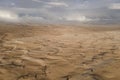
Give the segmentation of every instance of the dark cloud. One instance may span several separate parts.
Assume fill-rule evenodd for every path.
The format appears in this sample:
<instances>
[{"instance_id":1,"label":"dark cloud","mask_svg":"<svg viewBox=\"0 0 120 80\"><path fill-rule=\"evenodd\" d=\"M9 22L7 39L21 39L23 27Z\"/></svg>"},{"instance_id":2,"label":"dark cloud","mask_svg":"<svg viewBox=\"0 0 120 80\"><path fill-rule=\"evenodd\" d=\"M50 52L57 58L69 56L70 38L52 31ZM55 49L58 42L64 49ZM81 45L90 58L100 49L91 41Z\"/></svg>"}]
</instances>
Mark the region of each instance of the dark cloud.
<instances>
[{"instance_id":1,"label":"dark cloud","mask_svg":"<svg viewBox=\"0 0 120 80\"><path fill-rule=\"evenodd\" d=\"M120 14L119 16L120 10L120 0L0 0L0 20L5 20L9 18L10 19L14 21L14 20L19 21L27 20L39 22L40 21L58 22L63 21L68 21L89 22L104 22L108 23L115 22L119 22L120 20ZM5 18L5 15L9 15L7 16ZM13 16L14 14L14 18Z\"/></svg>"}]
</instances>

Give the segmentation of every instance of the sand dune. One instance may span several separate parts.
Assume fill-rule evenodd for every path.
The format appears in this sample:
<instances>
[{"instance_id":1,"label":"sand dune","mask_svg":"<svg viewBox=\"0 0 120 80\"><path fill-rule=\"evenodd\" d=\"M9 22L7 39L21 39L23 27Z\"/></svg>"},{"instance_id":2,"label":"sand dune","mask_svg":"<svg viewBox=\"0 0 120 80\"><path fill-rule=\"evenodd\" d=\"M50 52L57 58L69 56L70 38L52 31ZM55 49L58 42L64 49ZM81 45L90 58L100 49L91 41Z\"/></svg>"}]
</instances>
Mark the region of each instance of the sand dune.
<instances>
[{"instance_id":1,"label":"sand dune","mask_svg":"<svg viewBox=\"0 0 120 80\"><path fill-rule=\"evenodd\" d=\"M33 26L13 25L4 25L2 24L0 28L0 80L120 80L120 66L120 34L119 27L87 27L79 27L58 25L46 25L48 26L42 25L37 26L31 25Z\"/></svg>"}]
</instances>

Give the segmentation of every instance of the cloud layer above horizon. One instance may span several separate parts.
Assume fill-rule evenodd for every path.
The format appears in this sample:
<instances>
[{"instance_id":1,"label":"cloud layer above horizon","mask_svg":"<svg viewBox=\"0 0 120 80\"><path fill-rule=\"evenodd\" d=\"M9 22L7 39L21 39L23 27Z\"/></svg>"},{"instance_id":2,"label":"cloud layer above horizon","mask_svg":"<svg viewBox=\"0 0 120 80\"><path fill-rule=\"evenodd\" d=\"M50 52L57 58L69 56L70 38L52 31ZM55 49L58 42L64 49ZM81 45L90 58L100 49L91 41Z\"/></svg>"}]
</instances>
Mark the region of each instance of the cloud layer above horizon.
<instances>
[{"instance_id":1,"label":"cloud layer above horizon","mask_svg":"<svg viewBox=\"0 0 120 80\"><path fill-rule=\"evenodd\" d=\"M100 23L119 23L120 21L120 0L0 0L0 20L4 21L21 22L25 22L29 21L36 22L83 22Z\"/></svg>"}]
</instances>

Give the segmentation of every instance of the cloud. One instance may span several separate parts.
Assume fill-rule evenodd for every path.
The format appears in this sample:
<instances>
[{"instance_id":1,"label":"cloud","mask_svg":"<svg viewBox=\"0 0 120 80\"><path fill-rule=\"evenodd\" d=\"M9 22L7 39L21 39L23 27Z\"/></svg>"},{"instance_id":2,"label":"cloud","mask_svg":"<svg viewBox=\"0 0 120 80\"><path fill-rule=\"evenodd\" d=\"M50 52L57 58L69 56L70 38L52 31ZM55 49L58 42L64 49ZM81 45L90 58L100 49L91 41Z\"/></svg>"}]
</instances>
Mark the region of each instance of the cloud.
<instances>
[{"instance_id":1,"label":"cloud","mask_svg":"<svg viewBox=\"0 0 120 80\"><path fill-rule=\"evenodd\" d=\"M48 5L57 6L63 6L68 7L68 4L67 4L63 2L48 2Z\"/></svg>"},{"instance_id":2,"label":"cloud","mask_svg":"<svg viewBox=\"0 0 120 80\"><path fill-rule=\"evenodd\" d=\"M44 1L38 0L31 0L34 2L42 2Z\"/></svg>"},{"instance_id":3,"label":"cloud","mask_svg":"<svg viewBox=\"0 0 120 80\"><path fill-rule=\"evenodd\" d=\"M1 0L0 3L0 20L9 21L21 21L30 20L32 22L36 21L40 22L41 21L50 21L48 22L55 21L57 22L64 21L62 22L67 21L87 22L91 21L89 22L110 22L111 24L111 21L115 22L119 22L120 20L120 14L119 16L120 10L120 0Z\"/></svg>"},{"instance_id":4,"label":"cloud","mask_svg":"<svg viewBox=\"0 0 120 80\"><path fill-rule=\"evenodd\" d=\"M12 12L3 10L0 10L0 20L5 21L11 21L9 22L13 21L11 22L18 21L18 15Z\"/></svg>"},{"instance_id":5,"label":"cloud","mask_svg":"<svg viewBox=\"0 0 120 80\"><path fill-rule=\"evenodd\" d=\"M15 3L11 3L12 6L15 6Z\"/></svg>"},{"instance_id":6,"label":"cloud","mask_svg":"<svg viewBox=\"0 0 120 80\"><path fill-rule=\"evenodd\" d=\"M86 17L87 16L77 15L68 15L70 16L66 16L65 19L67 21L75 21L84 22L89 21L91 20Z\"/></svg>"},{"instance_id":7,"label":"cloud","mask_svg":"<svg viewBox=\"0 0 120 80\"><path fill-rule=\"evenodd\" d=\"M109 8L110 9L117 9L115 10L120 9L120 3L114 3L110 5Z\"/></svg>"}]
</instances>

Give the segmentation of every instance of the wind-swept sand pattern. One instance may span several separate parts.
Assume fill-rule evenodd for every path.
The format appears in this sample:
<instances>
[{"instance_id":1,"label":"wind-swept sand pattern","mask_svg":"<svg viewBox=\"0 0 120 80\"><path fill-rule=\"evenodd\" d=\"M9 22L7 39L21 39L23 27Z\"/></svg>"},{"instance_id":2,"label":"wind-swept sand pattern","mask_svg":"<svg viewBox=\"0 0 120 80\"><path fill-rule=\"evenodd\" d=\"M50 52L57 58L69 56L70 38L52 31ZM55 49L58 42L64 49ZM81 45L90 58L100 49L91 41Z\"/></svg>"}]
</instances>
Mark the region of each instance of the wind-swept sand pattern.
<instances>
[{"instance_id":1,"label":"wind-swept sand pattern","mask_svg":"<svg viewBox=\"0 0 120 80\"><path fill-rule=\"evenodd\" d=\"M120 40L120 34L119 27L112 27L112 29L108 27L86 27L64 26L62 25L58 26L54 25L50 25L44 26L45 25L37 26L26 26L22 27L21 25L2 25L0 28L0 80L120 80L120 75L119 77L120 71Z\"/></svg>"}]
</instances>

